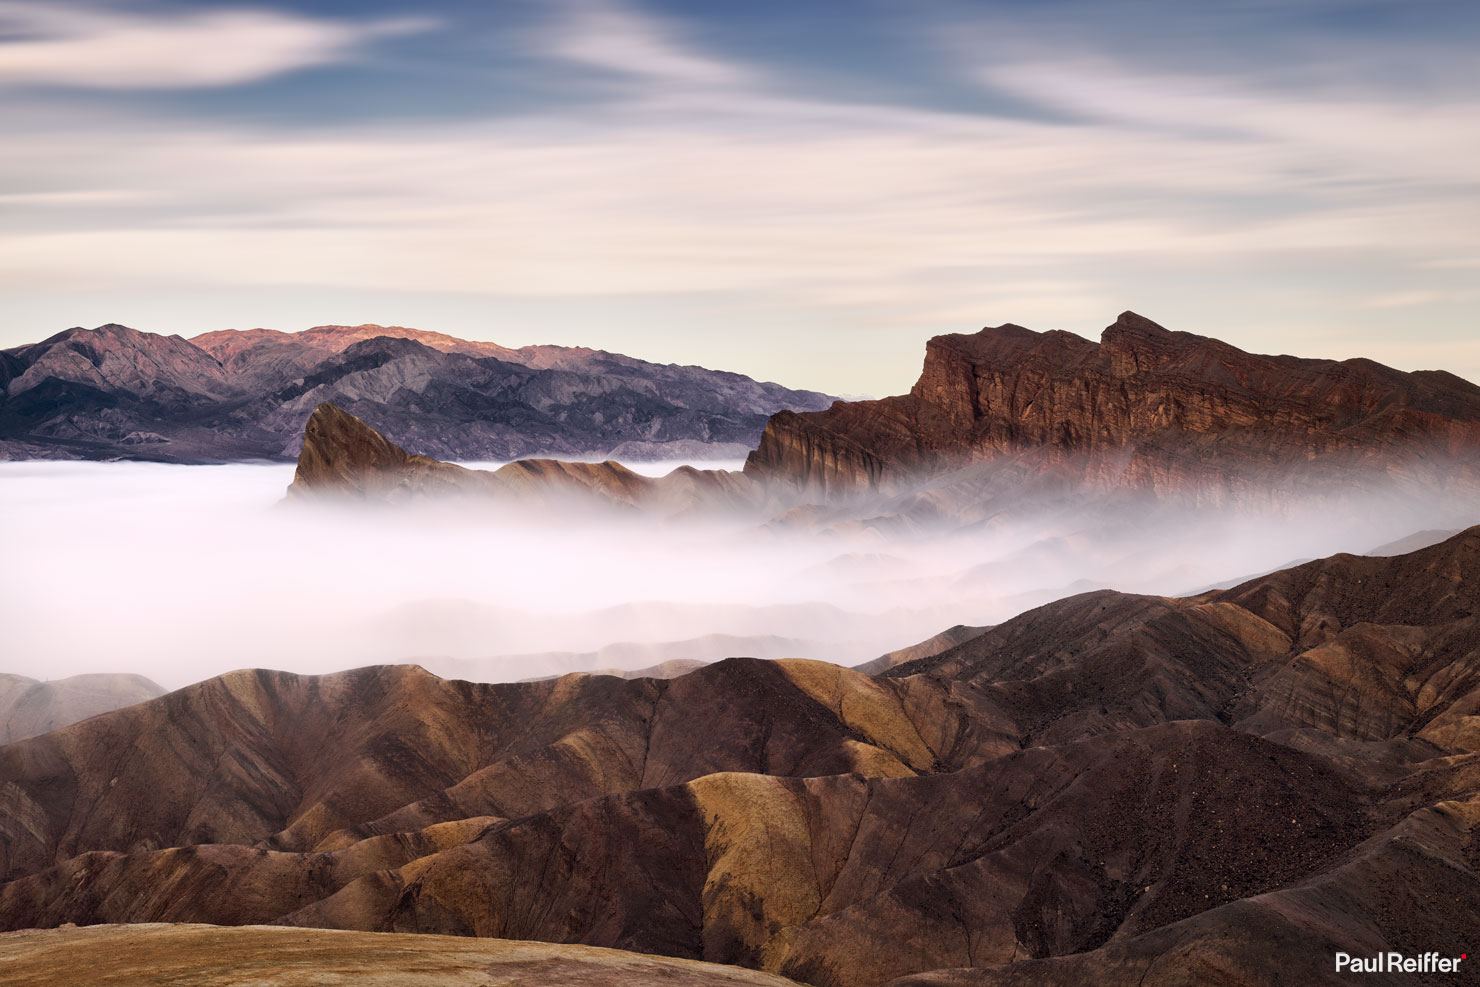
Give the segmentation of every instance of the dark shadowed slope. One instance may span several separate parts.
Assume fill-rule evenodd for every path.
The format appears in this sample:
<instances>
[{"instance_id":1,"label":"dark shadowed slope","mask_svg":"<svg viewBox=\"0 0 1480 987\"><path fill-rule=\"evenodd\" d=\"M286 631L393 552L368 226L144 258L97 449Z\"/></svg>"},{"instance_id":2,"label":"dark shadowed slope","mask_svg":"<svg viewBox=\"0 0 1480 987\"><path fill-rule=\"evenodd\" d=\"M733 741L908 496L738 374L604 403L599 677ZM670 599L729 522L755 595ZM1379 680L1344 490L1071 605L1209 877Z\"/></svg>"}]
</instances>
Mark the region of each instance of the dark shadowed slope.
<instances>
[{"instance_id":1,"label":"dark shadowed slope","mask_svg":"<svg viewBox=\"0 0 1480 987\"><path fill-rule=\"evenodd\" d=\"M1471 780L1468 795L1423 808L1351 852L1340 865L1290 887L1231 902L1167 926L1112 941L1097 949L1068 956L1025 960L983 969L946 969L897 979L891 987L1098 987L1103 984L1148 987L1241 987L1248 985L1348 985L1358 981L1377 984L1463 984L1475 982L1473 942L1480 938L1480 876L1475 869L1473 848L1480 835L1480 806ZM1336 953L1366 958L1393 951L1410 958L1433 952L1448 960L1461 960L1458 969L1448 973L1356 975L1336 970Z\"/></svg>"}]
</instances>

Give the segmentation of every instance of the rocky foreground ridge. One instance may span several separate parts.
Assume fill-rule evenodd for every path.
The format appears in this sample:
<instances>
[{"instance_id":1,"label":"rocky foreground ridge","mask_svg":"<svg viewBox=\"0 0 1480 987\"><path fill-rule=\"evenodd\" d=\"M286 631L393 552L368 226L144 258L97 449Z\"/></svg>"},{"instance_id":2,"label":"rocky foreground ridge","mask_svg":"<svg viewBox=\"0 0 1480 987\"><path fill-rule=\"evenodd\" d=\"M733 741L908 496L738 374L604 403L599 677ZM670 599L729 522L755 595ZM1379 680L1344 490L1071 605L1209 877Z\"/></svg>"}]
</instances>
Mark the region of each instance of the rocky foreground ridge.
<instances>
[{"instance_id":1,"label":"rocky foreground ridge","mask_svg":"<svg viewBox=\"0 0 1480 987\"><path fill-rule=\"evenodd\" d=\"M839 402L825 411L776 413L744 467L748 477L800 485L829 494L908 489L924 478L976 465L1055 476L1072 485L1190 497L1206 503L1226 503L1261 489L1289 490L1304 485L1388 480L1411 487L1474 489L1480 480L1480 386L1442 371L1401 372L1365 359L1338 361L1249 354L1215 339L1169 330L1128 311L1104 331L1098 344L1064 331L1035 332L1013 324L930 339L920 378L908 394L873 401Z\"/></svg>"},{"instance_id":2,"label":"rocky foreground ridge","mask_svg":"<svg viewBox=\"0 0 1480 987\"><path fill-rule=\"evenodd\" d=\"M424 987L535 987L795 987L791 981L772 975L725 966L599 948L423 935L388 936L339 931L290 929L278 927L224 927L181 924L98 926L0 935L0 972L29 987L75 987L80 969L91 987L158 987L162 984L197 985L251 984L255 987Z\"/></svg>"},{"instance_id":3,"label":"rocky foreground ridge","mask_svg":"<svg viewBox=\"0 0 1480 987\"><path fill-rule=\"evenodd\" d=\"M376 667L319 677L242 670L0 750L0 928L159 921L447 934L600 946L749 967L817 985L1335 985L1334 951L1462 954L1480 935L1480 597L1480 527L1427 548L1394 557L1335 556L1185 599L1091 592L1027 612L932 656L871 676L817 661L730 659L669 680L584 675L498 686L440 679L412 666Z\"/></svg>"},{"instance_id":4,"label":"rocky foreground ridge","mask_svg":"<svg viewBox=\"0 0 1480 987\"><path fill-rule=\"evenodd\" d=\"M175 462L290 459L297 454L304 424L315 406L328 401L373 420L393 439L431 455L460 460L504 460L539 454L572 457L615 455L634 460L742 456L754 445L769 415L780 409L814 410L828 406L830 397L698 367L657 364L603 351L559 346L506 347L402 327L324 326L297 333L256 330L211 332L188 340L109 324L92 330L73 328L36 344L0 351L0 458L136 459Z\"/></svg>"}]
</instances>

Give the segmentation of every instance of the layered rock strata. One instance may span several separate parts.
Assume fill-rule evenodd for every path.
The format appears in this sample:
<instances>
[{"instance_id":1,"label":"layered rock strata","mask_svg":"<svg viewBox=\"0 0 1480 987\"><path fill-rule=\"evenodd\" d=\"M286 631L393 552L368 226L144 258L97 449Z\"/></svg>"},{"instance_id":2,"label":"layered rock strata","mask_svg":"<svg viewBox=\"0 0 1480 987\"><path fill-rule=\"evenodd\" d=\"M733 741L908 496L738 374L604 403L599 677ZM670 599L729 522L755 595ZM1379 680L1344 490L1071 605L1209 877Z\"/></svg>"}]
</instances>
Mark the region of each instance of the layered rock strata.
<instances>
[{"instance_id":1,"label":"layered rock strata","mask_svg":"<svg viewBox=\"0 0 1480 987\"><path fill-rule=\"evenodd\" d=\"M929 340L921 376L908 395L834 405L826 411L775 414L745 466L746 475L770 482L796 483L825 493L904 489L924 478L975 465L1057 474L1077 485L1224 501L1262 489L1290 493L1303 485L1366 478L1475 490L1480 481L1480 387L1440 370L1405 373L1362 359L1339 361L1248 354L1216 339L1170 331L1128 311L1106 329L1097 343L1063 331L1036 332L1011 324Z\"/></svg>"}]
</instances>

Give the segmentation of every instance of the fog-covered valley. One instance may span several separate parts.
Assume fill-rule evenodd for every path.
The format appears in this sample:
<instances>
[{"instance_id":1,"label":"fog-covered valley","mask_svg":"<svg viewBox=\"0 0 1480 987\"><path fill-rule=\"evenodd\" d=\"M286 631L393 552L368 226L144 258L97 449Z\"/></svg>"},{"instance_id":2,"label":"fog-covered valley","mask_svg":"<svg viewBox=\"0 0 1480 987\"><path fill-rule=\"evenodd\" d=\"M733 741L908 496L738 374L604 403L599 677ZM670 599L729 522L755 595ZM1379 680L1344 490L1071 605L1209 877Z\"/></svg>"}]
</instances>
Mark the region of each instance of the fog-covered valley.
<instances>
[{"instance_id":1,"label":"fog-covered valley","mask_svg":"<svg viewBox=\"0 0 1480 987\"><path fill-rule=\"evenodd\" d=\"M1430 525L1423 509L1308 513L1239 522L1213 514L1158 515L1154 524L1101 512L1093 518L1068 510L1024 513L952 529L861 524L808 527L742 519L666 520L595 514L515 516L499 505L404 505L374 509L284 502L292 466L29 462L0 464L0 501L8 531L0 599L5 600L5 672L46 679L88 672L139 672L172 689L234 668L261 667L316 673L376 663L415 662L448 677L503 681L601 669L637 670L672 659L713 660L732 655L820 658L852 665L914 643L956 624L988 625L1059 597L1099 587L1176 596L1338 551L1365 552ZM657 475L675 464L654 462L636 468Z\"/></svg>"}]
</instances>

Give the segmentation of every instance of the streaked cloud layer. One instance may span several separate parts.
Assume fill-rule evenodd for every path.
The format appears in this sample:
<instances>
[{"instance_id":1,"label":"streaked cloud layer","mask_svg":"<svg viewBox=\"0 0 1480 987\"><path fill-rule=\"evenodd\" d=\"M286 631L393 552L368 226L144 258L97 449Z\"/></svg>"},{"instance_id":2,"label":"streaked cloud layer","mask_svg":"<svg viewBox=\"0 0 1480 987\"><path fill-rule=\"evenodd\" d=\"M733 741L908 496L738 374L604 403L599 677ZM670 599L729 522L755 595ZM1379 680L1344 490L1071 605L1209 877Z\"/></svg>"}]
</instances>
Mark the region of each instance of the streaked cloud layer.
<instances>
[{"instance_id":1,"label":"streaked cloud layer","mask_svg":"<svg viewBox=\"0 0 1480 987\"><path fill-rule=\"evenodd\" d=\"M1252 349L1381 359L1402 367L1442 367L1480 380L1474 272L1480 261L1480 88L1465 53L1475 34L1461 7L1420 3L1422 18L1332 2L1291 5L1205 5L1197 16L1160 4L816 4L808 17L770 5L640 7L598 1L345 10L0 3L0 121L5 127L0 285L13 303L0 346L110 319L165 332L360 321L410 324L509 343L575 342L847 392L898 391L914 377L923 336L1006 321L1091 334L1128 306L1178 328L1215 333Z\"/></svg>"},{"instance_id":2,"label":"streaked cloud layer","mask_svg":"<svg viewBox=\"0 0 1480 987\"><path fill-rule=\"evenodd\" d=\"M282 73L346 60L374 39L427 29L434 22L412 17L355 23L330 21L270 9L156 9L141 11L40 0L11 0L0 5L0 84L135 90L225 86L252 82Z\"/></svg>"}]
</instances>

